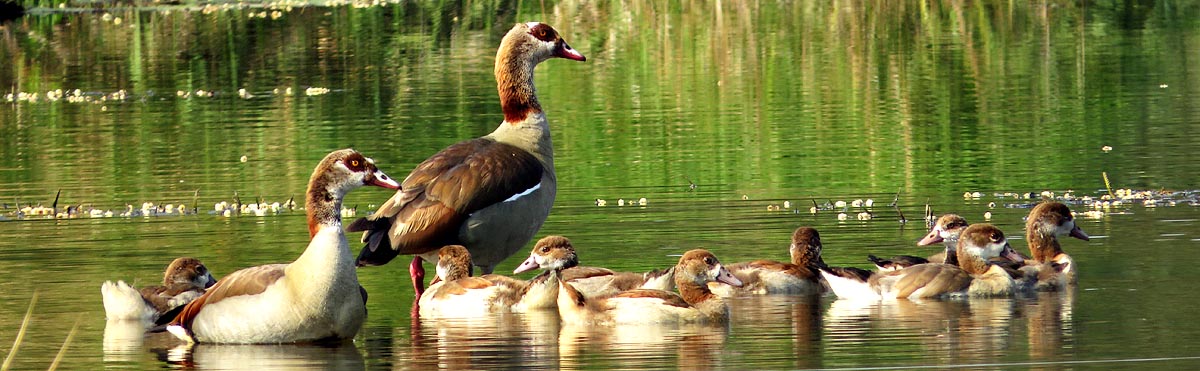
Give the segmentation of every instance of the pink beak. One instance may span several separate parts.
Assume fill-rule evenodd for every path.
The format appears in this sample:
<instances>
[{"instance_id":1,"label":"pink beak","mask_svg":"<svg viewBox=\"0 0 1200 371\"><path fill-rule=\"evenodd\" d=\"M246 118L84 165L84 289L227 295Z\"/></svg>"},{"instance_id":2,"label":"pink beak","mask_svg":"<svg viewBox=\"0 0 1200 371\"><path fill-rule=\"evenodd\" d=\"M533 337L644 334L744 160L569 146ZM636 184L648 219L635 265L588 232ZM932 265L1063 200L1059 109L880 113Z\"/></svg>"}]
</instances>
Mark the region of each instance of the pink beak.
<instances>
[{"instance_id":1,"label":"pink beak","mask_svg":"<svg viewBox=\"0 0 1200 371\"><path fill-rule=\"evenodd\" d=\"M400 184L380 170L376 170L368 184L385 188L390 189L400 189Z\"/></svg>"},{"instance_id":2,"label":"pink beak","mask_svg":"<svg viewBox=\"0 0 1200 371\"><path fill-rule=\"evenodd\" d=\"M513 271L513 274L517 274L540 268L540 265L536 261L535 256L532 255L524 261L520 266Z\"/></svg>"},{"instance_id":3,"label":"pink beak","mask_svg":"<svg viewBox=\"0 0 1200 371\"><path fill-rule=\"evenodd\" d=\"M923 238L917 242L917 246L927 246L942 242L945 240L940 236L941 228L939 227L935 227Z\"/></svg>"},{"instance_id":4,"label":"pink beak","mask_svg":"<svg viewBox=\"0 0 1200 371\"><path fill-rule=\"evenodd\" d=\"M555 56L572 60L579 61L584 61L587 59L583 55L572 48L564 41L560 40L559 46L555 49L554 54Z\"/></svg>"},{"instance_id":5,"label":"pink beak","mask_svg":"<svg viewBox=\"0 0 1200 371\"><path fill-rule=\"evenodd\" d=\"M743 282L739 279L733 275L727 269L722 266L720 269L716 279L719 282L725 283L737 287L743 286Z\"/></svg>"}]
</instances>

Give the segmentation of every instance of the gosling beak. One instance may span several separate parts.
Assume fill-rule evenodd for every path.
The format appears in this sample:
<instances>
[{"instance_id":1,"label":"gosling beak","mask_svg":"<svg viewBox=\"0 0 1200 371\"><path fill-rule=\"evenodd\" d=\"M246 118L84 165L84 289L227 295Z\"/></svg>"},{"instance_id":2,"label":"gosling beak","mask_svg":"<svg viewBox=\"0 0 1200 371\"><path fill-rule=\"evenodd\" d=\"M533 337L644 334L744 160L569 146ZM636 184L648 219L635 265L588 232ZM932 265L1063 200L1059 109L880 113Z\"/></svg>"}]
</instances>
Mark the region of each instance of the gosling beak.
<instances>
[{"instance_id":1,"label":"gosling beak","mask_svg":"<svg viewBox=\"0 0 1200 371\"><path fill-rule=\"evenodd\" d=\"M513 271L513 274L517 274L540 268L540 266L537 262L533 254L522 263Z\"/></svg>"},{"instance_id":2,"label":"gosling beak","mask_svg":"<svg viewBox=\"0 0 1200 371\"><path fill-rule=\"evenodd\" d=\"M732 274L732 273L722 266L721 266L717 275L716 280L720 282L728 284L732 286L739 287L743 286L743 282Z\"/></svg>"},{"instance_id":3,"label":"gosling beak","mask_svg":"<svg viewBox=\"0 0 1200 371\"><path fill-rule=\"evenodd\" d=\"M935 227L923 238L917 242L917 246L927 246L942 242L945 240L940 236L941 227Z\"/></svg>"},{"instance_id":4,"label":"gosling beak","mask_svg":"<svg viewBox=\"0 0 1200 371\"><path fill-rule=\"evenodd\" d=\"M1090 241L1090 237L1077 225L1070 231L1070 236L1086 241Z\"/></svg>"},{"instance_id":5,"label":"gosling beak","mask_svg":"<svg viewBox=\"0 0 1200 371\"><path fill-rule=\"evenodd\" d=\"M1012 248L1010 244L1006 243L1001 253L1001 256L1016 263L1020 264L1024 264L1024 258Z\"/></svg>"}]
</instances>

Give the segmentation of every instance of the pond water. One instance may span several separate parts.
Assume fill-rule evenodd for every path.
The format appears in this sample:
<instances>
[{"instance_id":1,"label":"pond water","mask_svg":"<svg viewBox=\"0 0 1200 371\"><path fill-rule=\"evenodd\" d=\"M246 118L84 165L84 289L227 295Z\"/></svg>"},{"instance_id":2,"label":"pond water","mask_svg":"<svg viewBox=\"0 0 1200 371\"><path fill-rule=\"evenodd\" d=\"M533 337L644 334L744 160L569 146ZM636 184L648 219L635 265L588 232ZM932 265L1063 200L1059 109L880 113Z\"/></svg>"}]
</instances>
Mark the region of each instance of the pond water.
<instances>
[{"instance_id":1,"label":"pond water","mask_svg":"<svg viewBox=\"0 0 1200 371\"><path fill-rule=\"evenodd\" d=\"M1200 5L1173 1L985 5L951 1L811 4L807 2L568 2L367 2L112 6L80 3L34 9L0 31L0 158L0 352L12 355L12 369L44 369L61 353L60 368L347 369L584 369L1033 368L1200 367L1200 305L1185 292L1200 276L1200 194L1200 163L1190 157L1200 146ZM556 27L588 61L550 60L537 69L538 92L552 124L560 191L553 212L540 233L570 236L585 264L639 272L669 266L687 249L706 247L727 263L764 258L784 260L791 230L805 224L820 229L828 263L866 267L865 255L931 254L913 243L925 233L925 206L983 223L985 213L1024 251L1022 218L1044 190L1069 201L1078 214L1094 209L1081 199L1129 190L1150 191L1157 204L1134 198L1079 218L1092 241L1064 240L1080 271L1076 290L1027 298L868 304L796 296L736 297L730 326L561 327L555 313L506 315L466 322L424 321L410 317L412 293L404 263L359 270L360 281L370 293L369 318L354 343L341 347L204 345L182 352L173 340L106 325L98 287L107 279L152 284L173 257L192 256L204 260L218 278L242 267L293 260L307 243L302 211L227 217L209 212L217 202L282 202L302 193L315 163L330 150L351 146L372 157L388 173L401 178L420 161L451 143L489 133L501 120L491 71L498 39L515 21L542 20ZM362 216L391 195L382 189L362 189L345 201ZM121 217L145 203L184 205L192 214ZM79 210L71 219L22 214L21 207L53 204L59 191L57 211ZM873 199L872 208L846 207L847 221L832 202ZM524 260L520 253L498 267L505 273ZM30 307L26 332L17 334Z\"/></svg>"}]
</instances>

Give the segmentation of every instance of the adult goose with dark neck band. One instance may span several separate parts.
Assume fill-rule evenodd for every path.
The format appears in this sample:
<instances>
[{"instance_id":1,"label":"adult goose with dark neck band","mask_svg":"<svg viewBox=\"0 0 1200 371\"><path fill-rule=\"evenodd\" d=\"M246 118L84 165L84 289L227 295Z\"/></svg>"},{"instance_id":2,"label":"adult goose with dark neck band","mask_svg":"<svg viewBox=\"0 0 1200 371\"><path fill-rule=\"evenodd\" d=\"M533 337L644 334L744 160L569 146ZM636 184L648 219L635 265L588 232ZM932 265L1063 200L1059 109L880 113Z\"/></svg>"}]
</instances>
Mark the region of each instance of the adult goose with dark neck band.
<instances>
[{"instance_id":1,"label":"adult goose with dark neck band","mask_svg":"<svg viewBox=\"0 0 1200 371\"><path fill-rule=\"evenodd\" d=\"M417 297L424 291L424 270L421 260L436 262L440 248L449 245L463 245L468 249L474 263L484 274L491 273L497 264L521 249L537 232L549 214L557 190L549 123L538 101L534 84L534 67L550 58L564 58L584 62L585 57L570 47L551 26L536 22L516 24L503 38L496 57L495 72L504 120L491 134L455 144L437 153L418 165L402 183L401 189L372 215L358 220L349 226L349 231L363 231L364 246L356 262L360 266L384 265L399 255L417 255L410 264L410 273Z\"/></svg>"}]
</instances>

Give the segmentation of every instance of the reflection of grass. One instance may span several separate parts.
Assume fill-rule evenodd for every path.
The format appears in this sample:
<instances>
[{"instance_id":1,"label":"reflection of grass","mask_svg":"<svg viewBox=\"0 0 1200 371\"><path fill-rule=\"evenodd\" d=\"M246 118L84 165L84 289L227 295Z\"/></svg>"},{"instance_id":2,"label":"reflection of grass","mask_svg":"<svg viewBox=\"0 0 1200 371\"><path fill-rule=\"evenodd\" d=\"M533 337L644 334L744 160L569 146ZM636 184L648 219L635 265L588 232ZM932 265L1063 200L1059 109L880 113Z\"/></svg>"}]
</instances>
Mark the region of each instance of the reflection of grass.
<instances>
[{"instance_id":1,"label":"reflection of grass","mask_svg":"<svg viewBox=\"0 0 1200 371\"><path fill-rule=\"evenodd\" d=\"M10 351L0 366L0 371L5 371L9 370L19 348L22 343L32 316L38 297L36 290L33 294L28 308ZM66 352L78 329L80 322L78 318L76 322L68 334L60 350L53 361L48 368L48 370L55 370L65 356Z\"/></svg>"}]
</instances>

